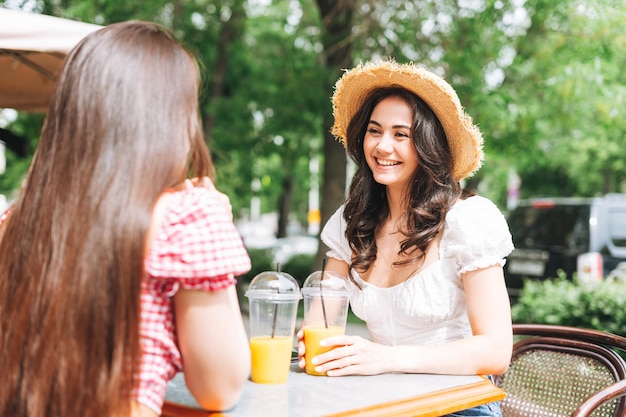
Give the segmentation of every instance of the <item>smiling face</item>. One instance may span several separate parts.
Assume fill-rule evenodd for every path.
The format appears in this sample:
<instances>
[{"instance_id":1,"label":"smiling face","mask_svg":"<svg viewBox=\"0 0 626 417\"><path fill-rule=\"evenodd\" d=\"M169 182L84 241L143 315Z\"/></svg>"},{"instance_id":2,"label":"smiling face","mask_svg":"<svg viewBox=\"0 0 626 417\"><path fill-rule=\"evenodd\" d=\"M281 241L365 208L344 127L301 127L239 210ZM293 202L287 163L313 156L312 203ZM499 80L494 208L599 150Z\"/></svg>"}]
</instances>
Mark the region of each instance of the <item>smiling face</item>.
<instances>
[{"instance_id":1,"label":"smiling face","mask_svg":"<svg viewBox=\"0 0 626 417\"><path fill-rule=\"evenodd\" d=\"M364 138L363 147L365 158L376 182L391 188L396 188L400 190L412 179L414 173L418 166L418 156L413 142L412 131L412 111L409 105L399 97L391 96L380 101L374 108L369 121Z\"/></svg>"}]
</instances>

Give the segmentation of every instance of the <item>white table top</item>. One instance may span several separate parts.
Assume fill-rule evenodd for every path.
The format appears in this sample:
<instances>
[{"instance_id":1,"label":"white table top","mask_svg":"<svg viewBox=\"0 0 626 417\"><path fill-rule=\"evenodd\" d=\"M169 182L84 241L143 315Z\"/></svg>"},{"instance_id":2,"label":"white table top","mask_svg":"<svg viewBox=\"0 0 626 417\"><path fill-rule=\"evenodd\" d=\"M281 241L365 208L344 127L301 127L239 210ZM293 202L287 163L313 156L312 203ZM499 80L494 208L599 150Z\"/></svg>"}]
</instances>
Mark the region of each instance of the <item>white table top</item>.
<instances>
[{"instance_id":1,"label":"white table top","mask_svg":"<svg viewBox=\"0 0 626 417\"><path fill-rule=\"evenodd\" d=\"M291 369L288 382L284 384L259 384L247 381L241 401L233 409L222 414L231 417L317 417L372 407L372 406L414 398L419 395L485 381L483 377L475 376L416 374L386 374L371 376L358 376L336 377L312 376L305 373L294 364ZM197 403L186 388L182 374L178 374L168 385L166 400L195 408L199 408Z\"/></svg>"}]
</instances>

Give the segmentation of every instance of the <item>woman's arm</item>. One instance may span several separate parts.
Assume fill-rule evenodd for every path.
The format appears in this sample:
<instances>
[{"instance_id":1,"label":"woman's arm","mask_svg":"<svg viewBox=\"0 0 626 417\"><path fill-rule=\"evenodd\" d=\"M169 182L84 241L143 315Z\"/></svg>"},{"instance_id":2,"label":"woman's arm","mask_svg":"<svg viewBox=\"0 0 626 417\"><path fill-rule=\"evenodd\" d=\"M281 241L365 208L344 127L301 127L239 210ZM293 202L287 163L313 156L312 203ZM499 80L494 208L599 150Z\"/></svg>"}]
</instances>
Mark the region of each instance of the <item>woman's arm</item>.
<instances>
[{"instance_id":1,"label":"woman's arm","mask_svg":"<svg viewBox=\"0 0 626 417\"><path fill-rule=\"evenodd\" d=\"M391 368L412 372L440 373L445 374L503 374L509 366L512 350L512 330L509 300L504 281L502 268L497 265L463 274L468 314L473 333L471 337L441 345L429 347L398 347Z\"/></svg>"},{"instance_id":2,"label":"woman's arm","mask_svg":"<svg viewBox=\"0 0 626 417\"><path fill-rule=\"evenodd\" d=\"M498 265L467 273L463 275L469 319L473 333L472 337L440 345L430 346L384 346L356 336L337 336L327 339L330 344L338 347L329 352L318 356L321 365L320 372L328 371L329 376L356 374L368 375L392 372L450 374L503 374L509 365L512 348L512 332L509 300L504 281L502 268Z\"/></svg>"},{"instance_id":3,"label":"woman's arm","mask_svg":"<svg viewBox=\"0 0 626 417\"><path fill-rule=\"evenodd\" d=\"M213 292L186 290L179 290L174 297L175 314L179 346L182 356L186 384L196 400L204 409L219 411L233 407L241 397L244 385L250 373L250 353L248 339L241 315L235 288L234 284L224 290Z\"/></svg>"}]
</instances>

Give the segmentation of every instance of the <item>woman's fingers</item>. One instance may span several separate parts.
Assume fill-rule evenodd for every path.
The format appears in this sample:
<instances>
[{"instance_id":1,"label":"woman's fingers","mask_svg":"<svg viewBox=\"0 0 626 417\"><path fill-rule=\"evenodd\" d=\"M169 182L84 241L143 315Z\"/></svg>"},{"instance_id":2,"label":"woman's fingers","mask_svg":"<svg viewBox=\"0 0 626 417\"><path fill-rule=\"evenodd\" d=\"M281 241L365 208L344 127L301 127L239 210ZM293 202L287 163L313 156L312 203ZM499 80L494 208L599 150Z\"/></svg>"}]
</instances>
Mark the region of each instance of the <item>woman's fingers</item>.
<instances>
[{"instance_id":1,"label":"woman's fingers","mask_svg":"<svg viewBox=\"0 0 626 417\"><path fill-rule=\"evenodd\" d=\"M185 180L190 182L191 183L193 187L199 187L206 188L210 190L214 190L216 189L213 183L210 178L205 176L206 177L196 177L189 179Z\"/></svg>"},{"instance_id":2,"label":"woman's fingers","mask_svg":"<svg viewBox=\"0 0 626 417\"><path fill-rule=\"evenodd\" d=\"M331 376L358 375L372 375L386 372L386 368L388 360L387 351L388 347L375 343L358 336L334 336L324 340L326 346L335 346L335 348L327 352L316 357L317 366L316 370Z\"/></svg>"},{"instance_id":3,"label":"woman's fingers","mask_svg":"<svg viewBox=\"0 0 626 417\"><path fill-rule=\"evenodd\" d=\"M304 334L302 329L300 329L297 333L298 358L298 364L301 369L304 369L306 365L305 357L306 347L305 349L304 338Z\"/></svg>"}]
</instances>

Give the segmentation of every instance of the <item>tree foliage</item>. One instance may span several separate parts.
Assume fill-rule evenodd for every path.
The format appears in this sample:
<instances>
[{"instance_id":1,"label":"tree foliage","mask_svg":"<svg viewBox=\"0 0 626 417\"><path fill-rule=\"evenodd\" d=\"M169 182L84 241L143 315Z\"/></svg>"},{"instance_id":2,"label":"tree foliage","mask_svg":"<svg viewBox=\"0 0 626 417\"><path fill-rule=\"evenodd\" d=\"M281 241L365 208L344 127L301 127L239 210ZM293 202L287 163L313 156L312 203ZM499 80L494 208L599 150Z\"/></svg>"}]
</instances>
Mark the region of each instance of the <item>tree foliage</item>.
<instances>
[{"instance_id":1,"label":"tree foliage","mask_svg":"<svg viewBox=\"0 0 626 417\"><path fill-rule=\"evenodd\" d=\"M253 181L259 180L263 212L280 211L284 214L280 234L285 232L288 213L304 224L308 210L309 160L315 155L323 162L322 221L329 217L344 196L346 172L345 151L330 134L332 86L344 69L366 60L392 57L401 62L411 61L425 64L450 81L485 136L486 164L467 184L504 206L508 173L514 169L522 178L522 196L551 195L593 195L623 190L626 177L624 110L626 39L622 24L626 19L626 4L613 0L523 0L314 0L149 0L131 2L116 0L62 0L0 1L0 6L33 7L34 11L102 24L131 19L153 20L172 28L176 36L198 56L203 70L202 117L217 169L219 187L230 196L237 218L248 215ZM9 154L7 171L0 179L1 192L9 193L18 186L28 162ZM42 117L22 114L10 128L26 135L35 143Z\"/></svg>"},{"instance_id":2,"label":"tree foliage","mask_svg":"<svg viewBox=\"0 0 626 417\"><path fill-rule=\"evenodd\" d=\"M517 55L509 67L503 89L515 100L511 104L513 130L506 135L510 143L517 143L519 160L518 166L529 194L573 195L596 195L623 190L624 174L623 142L625 138L624 121L624 76L619 68L624 64L626 37L621 27L626 15L625 5L610 1L589 2L581 1L554 2L537 0L531 2L530 25L526 35L516 44ZM554 185L545 179L560 178Z\"/></svg>"}]
</instances>

